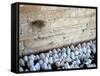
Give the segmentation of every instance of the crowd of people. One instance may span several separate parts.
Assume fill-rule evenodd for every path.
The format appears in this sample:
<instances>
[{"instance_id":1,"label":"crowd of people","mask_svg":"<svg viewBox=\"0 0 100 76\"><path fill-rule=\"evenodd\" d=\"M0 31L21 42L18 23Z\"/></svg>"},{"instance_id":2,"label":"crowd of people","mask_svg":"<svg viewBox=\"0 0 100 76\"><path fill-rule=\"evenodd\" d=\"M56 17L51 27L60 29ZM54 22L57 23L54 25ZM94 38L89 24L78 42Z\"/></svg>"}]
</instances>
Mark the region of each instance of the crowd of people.
<instances>
[{"instance_id":1,"label":"crowd of people","mask_svg":"<svg viewBox=\"0 0 100 76\"><path fill-rule=\"evenodd\" d=\"M96 40L92 40L90 41L81 43L80 45L80 43L76 45L73 45L61 48L51 49L53 50L48 50L48 52L37 54L32 54L25 56L19 58L19 72L30 71L38 71L53 70L61 70L65 69L63 70L71 69L86 68L96 67L97 66L96 63L97 62L96 59L97 55L96 57Z\"/></svg>"}]
</instances>

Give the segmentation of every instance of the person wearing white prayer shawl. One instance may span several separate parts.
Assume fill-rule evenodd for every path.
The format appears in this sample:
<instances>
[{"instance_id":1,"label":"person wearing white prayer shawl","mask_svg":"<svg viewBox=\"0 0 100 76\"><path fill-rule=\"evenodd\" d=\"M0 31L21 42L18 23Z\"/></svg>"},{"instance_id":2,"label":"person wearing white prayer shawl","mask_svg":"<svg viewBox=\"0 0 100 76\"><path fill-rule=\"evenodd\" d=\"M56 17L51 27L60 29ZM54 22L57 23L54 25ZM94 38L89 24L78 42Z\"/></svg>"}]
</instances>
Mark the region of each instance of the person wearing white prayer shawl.
<instances>
[{"instance_id":1,"label":"person wearing white prayer shawl","mask_svg":"<svg viewBox=\"0 0 100 76\"><path fill-rule=\"evenodd\" d=\"M76 51L75 50L74 45L71 45L70 47L72 52Z\"/></svg>"},{"instance_id":2,"label":"person wearing white prayer shawl","mask_svg":"<svg viewBox=\"0 0 100 76\"><path fill-rule=\"evenodd\" d=\"M48 62L49 62L47 57L46 57L42 60L44 60L44 62L48 64Z\"/></svg>"},{"instance_id":3,"label":"person wearing white prayer shawl","mask_svg":"<svg viewBox=\"0 0 100 76\"><path fill-rule=\"evenodd\" d=\"M62 56L65 58L67 56L65 52L62 52Z\"/></svg>"},{"instance_id":4,"label":"person wearing white prayer shawl","mask_svg":"<svg viewBox=\"0 0 100 76\"><path fill-rule=\"evenodd\" d=\"M52 51L51 50L48 52L50 57L51 55L52 57Z\"/></svg>"},{"instance_id":5,"label":"person wearing white prayer shawl","mask_svg":"<svg viewBox=\"0 0 100 76\"><path fill-rule=\"evenodd\" d=\"M89 45L87 45L87 47L86 58L88 58L92 55L89 54L91 54L91 50Z\"/></svg>"},{"instance_id":6,"label":"person wearing white prayer shawl","mask_svg":"<svg viewBox=\"0 0 100 76\"><path fill-rule=\"evenodd\" d=\"M90 58L91 57L90 53L86 53L86 58Z\"/></svg>"},{"instance_id":7,"label":"person wearing white prayer shawl","mask_svg":"<svg viewBox=\"0 0 100 76\"><path fill-rule=\"evenodd\" d=\"M20 66L19 67L19 71L22 72L25 70Z\"/></svg>"},{"instance_id":8,"label":"person wearing white prayer shawl","mask_svg":"<svg viewBox=\"0 0 100 76\"><path fill-rule=\"evenodd\" d=\"M75 55L78 56L79 54L79 50L76 46L75 48Z\"/></svg>"},{"instance_id":9,"label":"person wearing white prayer shawl","mask_svg":"<svg viewBox=\"0 0 100 76\"><path fill-rule=\"evenodd\" d=\"M37 63L35 64L35 68L37 71L40 70L40 65L41 64Z\"/></svg>"},{"instance_id":10,"label":"person wearing white prayer shawl","mask_svg":"<svg viewBox=\"0 0 100 76\"><path fill-rule=\"evenodd\" d=\"M74 59L75 59L75 56L74 52L71 52L71 58Z\"/></svg>"},{"instance_id":11,"label":"person wearing white prayer shawl","mask_svg":"<svg viewBox=\"0 0 100 76\"><path fill-rule=\"evenodd\" d=\"M39 55L36 55L35 58L35 60L39 60L40 59Z\"/></svg>"},{"instance_id":12,"label":"person wearing white prayer shawl","mask_svg":"<svg viewBox=\"0 0 100 76\"><path fill-rule=\"evenodd\" d=\"M62 52L66 52L67 51L66 48L62 48Z\"/></svg>"},{"instance_id":13,"label":"person wearing white prayer shawl","mask_svg":"<svg viewBox=\"0 0 100 76\"><path fill-rule=\"evenodd\" d=\"M55 64L58 69L61 65L60 61L57 61Z\"/></svg>"},{"instance_id":14,"label":"person wearing white prayer shawl","mask_svg":"<svg viewBox=\"0 0 100 76\"><path fill-rule=\"evenodd\" d=\"M86 54L82 53L84 54L82 54L80 59L83 60L86 58Z\"/></svg>"},{"instance_id":15,"label":"person wearing white prayer shawl","mask_svg":"<svg viewBox=\"0 0 100 76\"><path fill-rule=\"evenodd\" d=\"M80 44L78 44L78 47L77 45L79 52L80 55L79 56L79 59L83 53L82 48Z\"/></svg>"},{"instance_id":16,"label":"person wearing white prayer shawl","mask_svg":"<svg viewBox=\"0 0 100 76\"><path fill-rule=\"evenodd\" d=\"M90 59L86 59L86 62L85 63L87 66L91 64L92 60Z\"/></svg>"},{"instance_id":17,"label":"person wearing white prayer shawl","mask_svg":"<svg viewBox=\"0 0 100 76\"><path fill-rule=\"evenodd\" d=\"M43 60L41 58L39 61L40 66L42 66L43 62Z\"/></svg>"},{"instance_id":18,"label":"person wearing white prayer shawl","mask_svg":"<svg viewBox=\"0 0 100 76\"><path fill-rule=\"evenodd\" d=\"M52 68L50 64L48 64L48 70L52 70Z\"/></svg>"},{"instance_id":19,"label":"person wearing white prayer shawl","mask_svg":"<svg viewBox=\"0 0 100 76\"><path fill-rule=\"evenodd\" d=\"M96 40L93 40L93 43L96 44Z\"/></svg>"},{"instance_id":20,"label":"person wearing white prayer shawl","mask_svg":"<svg viewBox=\"0 0 100 76\"><path fill-rule=\"evenodd\" d=\"M54 63L60 60L59 59L58 57L56 58L57 57L53 58Z\"/></svg>"},{"instance_id":21,"label":"person wearing white prayer shawl","mask_svg":"<svg viewBox=\"0 0 100 76\"><path fill-rule=\"evenodd\" d=\"M89 43L90 43L90 47L93 43L91 39Z\"/></svg>"},{"instance_id":22,"label":"person wearing white prayer shawl","mask_svg":"<svg viewBox=\"0 0 100 76\"><path fill-rule=\"evenodd\" d=\"M57 50L55 49L53 49L53 53L56 54L57 54Z\"/></svg>"},{"instance_id":23,"label":"person wearing white prayer shawl","mask_svg":"<svg viewBox=\"0 0 100 76\"><path fill-rule=\"evenodd\" d=\"M72 62L72 60L69 56L68 58L66 58L67 63L68 62Z\"/></svg>"},{"instance_id":24,"label":"person wearing white prayer shawl","mask_svg":"<svg viewBox=\"0 0 100 76\"><path fill-rule=\"evenodd\" d=\"M31 58L27 63L28 68L29 67L32 67L34 64L34 62Z\"/></svg>"},{"instance_id":25,"label":"person wearing white prayer shawl","mask_svg":"<svg viewBox=\"0 0 100 76\"><path fill-rule=\"evenodd\" d=\"M58 54L54 54L54 56L52 57L58 58L59 57Z\"/></svg>"},{"instance_id":26,"label":"person wearing white prayer shawl","mask_svg":"<svg viewBox=\"0 0 100 76\"><path fill-rule=\"evenodd\" d=\"M61 52L61 49L59 48L56 50L59 52Z\"/></svg>"},{"instance_id":27,"label":"person wearing white prayer shawl","mask_svg":"<svg viewBox=\"0 0 100 76\"><path fill-rule=\"evenodd\" d=\"M76 51L78 47L78 52L76 52L76 55L77 55L76 58L79 58L80 60L81 56L84 53L82 52L81 44L79 44L77 46ZM79 52L79 53L78 53ZM77 54L78 54L78 55Z\"/></svg>"},{"instance_id":28,"label":"person wearing white prayer shawl","mask_svg":"<svg viewBox=\"0 0 100 76\"><path fill-rule=\"evenodd\" d=\"M45 53L45 57L49 58L49 53Z\"/></svg>"},{"instance_id":29,"label":"person wearing white prayer shawl","mask_svg":"<svg viewBox=\"0 0 100 76\"><path fill-rule=\"evenodd\" d=\"M24 56L23 58L26 63L28 60L28 56Z\"/></svg>"},{"instance_id":30,"label":"person wearing white prayer shawl","mask_svg":"<svg viewBox=\"0 0 100 76\"><path fill-rule=\"evenodd\" d=\"M77 62L75 61L73 61L71 65L71 68L75 68L75 65L77 65Z\"/></svg>"},{"instance_id":31,"label":"person wearing white prayer shawl","mask_svg":"<svg viewBox=\"0 0 100 76\"><path fill-rule=\"evenodd\" d=\"M91 57L90 53L91 55L91 51L88 47L87 49L86 58L90 58Z\"/></svg>"},{"instance_id":32,"label":"person wearing white prayer shawl","mask_svg":"<svg viewBox=\"0 0 100 76\"><path fill-rule=\"evenodd\" d=\"M31 72L32 71L36 71L36 69L34 65L29 68Z\"/></svg>"},{"instance_id":33,"label":"person wearing white prayer shawl","mask_svg":"<svg viewBox=\"0 0 100 76\"><path fill-rule=\"evenodd\" d=\"M42 64L42 69L45 70L49 69L48 68L47 64L45 63Z\"/></svg>"},{"instance_id":34,"label":"person wearing white prayer shawl","mask_svg":"<svg viewBox=\"0 0 100 76\"><path fill-rule=\"evenodd\" d=\"M74 65L74 68L80 68L79 65L75 64L77 65Z\"/></svg>"},{"instance_id":35,"label":"person wearing white prayer shawl","mask_svg":"<svg viewBox=\"0 0 100 76\"><path fill-rule=\"evenodd\" d=\"M66 59L67 62L71 62L72 60L70 56L67 56Z\"/></svg>"},{"instance_id":36,"label":"person wearing white prayer shawl","mask_svg":"<svg viewBox=\"0 0 100 76\"><path fill-rule=\"evenodd\" d=\"M90 47L92 48L92 51L95 55L96 51L96 43L97 42L93 41L94 42L90 41L90 45L91 43Z\"/></svg>"},{"instance_id":37,"label":"person wearing white prayer shawl","mask_svg":"<svg viewBox=\"0 0 100 76\"><path fill-rule=\"evenodd\" d=\"M19 65L21 66L25 66L25 63L23 59L21 57L19 60Z\"/></svg>"},{"instance_id":38,"label":"person wearing white prayer shawl","mask_svg":"<svg viewBox=\"0 0 100 76\"><path fill-rule=\"evenodd\" d=\"M60 58L62 56L61 52L59 52L58 55Z\"/></svg>"},{"instance_id":39,"label":"person wearing white prayer shawl","mask_svg":"<svg viewBox=\"0 0 100 76\"><path fill-rule=\"evenodd\" d=\"M68 62L67 61L64 65L65 70L66 69L70 69L71 68Z\"/></svg>"},{"instance_id":40,"label":"person wearing white prayer shawl","mask_svg":"<svg viewBox=\"0 0 100 76\"><path fill-rule=\"evenodd\" d=\"M27 72L30 70L26 69L24 70Z\"/></svg>"},{"instance_id":41,"label":"person wearing white prayer shawl","mask_svg":"<svg viewBox=\"0 0 100 76\"><path fill-rule=\"evenodd\" d=\"M53 64L53 58L51 57L49 57L49 63L52 64Z\"/></svg>"},{"instance_id":42,"label":"person wearing white prayer shawl","mask_svg":"<svg viewBox=\"0 0 100 76\"><path fill-rule=\"evenodd\" d=\"M67 55L70 56L71 50L68 46L67 49Z\"/></svg>"},{"instance_id":43,"label":"person wearing white prayer shawl","mask_svg":"<svg viewBox=\"0 0 100 76\"><path fill-rule=\"evenodd\" d=\"M77 66L78 65L82 63L80 61L77 57L76 62Z\"/></svg>"},{"instance_id":44,"label":"person wearing white prayer shawl","mask_svg":"<svg viewBox=\"0 0 100 76\"><path fill-rule=\"evenodd\" d=\"M60 69L64 70L65 69L64 66Z\"/></svg>"},{"instance_id":45,"label":"person wearing white prayer shawl","mask_svg":"<svg viewBox=\"0 0 100 76\"><path fill-rule=\"evenodd\" d=\"M83 43L82 46L82 50L85 55L87 51L86 47L86 43Z\"/></svg>"},{"instance_id":46,"label":"person wearing white prayer shawl","mask_svg":"<svg viewBox=\"0 0 100 76\"><path fill-rule=\"evenodd\" d=\"M96 52L96 46L93 42L91 45L92 51L95 55Z\"/></svg>"},{"instance_id":47,"label":"person wearing white prayer shawl","mask_svg":"<svg viewBox=\"0 0 100 76\"><path fill-rule=\"evenodd\" d=\"M87 46L89 46L90 48L91 44L90 42L89 42L87 42Z\"/></svg>"},{"instance_id":48,"label":"person wearing white prayer shawl","mask_svg":"<svg viewBox=\"0 0 100 76\"><path fill-rule=\"evenodd\" d=\"M88 44L87 47L87 53L90 53L91 55L91 50Z\"/></svg>"},{"instance_id":49,"label":"person wearing white prayer shawl","mask_svg":"<svg viewBox=\"0 0 100 76\"><path fill-rule=\"evenodd\" d=\"M66 58L63 58L62 61L65 62L66 62Z\"/></svg>"},{"instance_id":50,"label":"person wearing white prayer shawl","mask_svg":"<svg viewBox=\"0 0 100 76\"><path fill-rule=\"evenodd\" d=\"M44 53L41 53L40 55L40 59L44 59L45 57Z\"/></svg>"},{"instance_id":51,"label":"person wearing white prayer shawl","mask_svg":"<svg viewBox=\"0 0 100 76\"><path fill-rule=\"evenodd\" d=\"M83 68L84 66L84 64L82 64L78 67Z\"/></svg>"},{"instance_id":52,"label":"person wearing white prayer shawl","mask_svg":"<svg viewBox=\"0 0 100 76\"><path fill-rule=\"evenodd\" d=\"M59 59L58 55L56 53L55 55L54 53L53 58L54 63L58 61Z\"/></svg>"},{"instance_id":53,"label":"person wearing white prayer shawl","mask_svg":"<svg viewBox=\"0 0 100 76\"><path fill-rule=\"evenodd\" d=\"M61 66L64 66L64 62L63 59L60 63Z\"/></svg>"},{"instance_id":54,"label":"person wearing white prayer shawl","mask_svg":"<svg viewBox=\"0 0 100 76\"><path fill-rule=\"evenodd\" d=\"M63 59L63 56L61 55L59 58L60 63Z\"/></svg>"},{"instance_id":55,"label":"person wearing white prayer shawl","mask_svg":"<svg viewBox=\"0 0 100 76\"><path fill-rule=\"evenodd\" d=\"M80 55L80 51L77 46L76 48L75 46L75 53L74 51L75 55L75 59L80 58L79 55Z\"/></svg>"},{"instance_id":56,"label":"person wearing white prayer shawl","mask_svg":"<svg viewBox=\"0 0 100 76\"><path fill-rule=\"evenodd\" d=\"M29 57L29 60L33 60L34 62L35 58L35 55L31 54Z\"/></svg>"}]
</instances>

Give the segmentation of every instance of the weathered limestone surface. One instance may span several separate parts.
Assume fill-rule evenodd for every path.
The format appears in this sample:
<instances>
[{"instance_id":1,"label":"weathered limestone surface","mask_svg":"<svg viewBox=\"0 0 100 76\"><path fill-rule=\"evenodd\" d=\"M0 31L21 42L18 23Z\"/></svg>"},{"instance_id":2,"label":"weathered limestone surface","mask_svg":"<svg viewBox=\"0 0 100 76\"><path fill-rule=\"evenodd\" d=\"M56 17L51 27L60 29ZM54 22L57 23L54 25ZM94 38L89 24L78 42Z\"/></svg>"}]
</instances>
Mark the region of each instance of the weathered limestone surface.
<instances>
[{"instance_id":1,"label":"weathered limestone surface","mask_svg":"<svg viewBox=\"0 0 100 76\"><path fill-rule=\"evenodd\" d=\"M19 54L20 56L25 54L34 53L41 51L43 51L54 48L63 46L72 44L73 43L80 42L86 40L94 39L96 36L96 10L94 9L84 8L80 8L64 7L60 7L42 6L38 6L27 5L23 6L20 6L20 12L19 16L20 18L19 35L20 35L19 42L20 45L19 50ZM37 21L35 20L40 20L44 21L45 25L42 27L40 28L36 26L38 25L32 24L33 21Z\"/></svg>"}]
</instances>

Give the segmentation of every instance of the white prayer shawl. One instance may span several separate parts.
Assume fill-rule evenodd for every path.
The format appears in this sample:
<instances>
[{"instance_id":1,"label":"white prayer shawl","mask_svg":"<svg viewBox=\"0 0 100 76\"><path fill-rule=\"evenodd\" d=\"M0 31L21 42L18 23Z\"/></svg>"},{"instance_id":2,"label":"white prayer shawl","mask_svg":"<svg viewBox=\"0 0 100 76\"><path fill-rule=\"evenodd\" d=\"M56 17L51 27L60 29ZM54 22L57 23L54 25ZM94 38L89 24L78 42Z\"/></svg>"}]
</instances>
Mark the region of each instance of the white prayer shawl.
<instances>
[{"instance_id":1,"label":"white prayer shawl","mask_svg":"<svg viewBox=\"0 0 100 76\"><path fill-rule=\"evenodd\" d=\"M79 59L77 59L76 62L77 66L78 65L81 63Z\"/></svg>"},{"instance_id":2,"label":"white prayer shawl","mask_svg":"<svg viewBox=\"0 0 100 76\"><path fill-rule=\"evenodd\" d=\"M54 64L55 63L60 60L58 59L60 58L54 58L53 62L54 60Z\"/></svg>"},{"instance_id":3,"label":"white prayer shawl","mask_svg":"<svg viewBox=\"0 0 100 76\"><path fill-rule=\"evenodd\" d=\"M29 60L33 60L34 62L35 58L35 54L34 56L33 54L29 56Z\"/></svg>"},{"instance_id":4,"label":"white prayer shawl","mask_svg":"<svg viewBox=\"0 0 100 76\"><path fill-rule=\"evenodd\" d=\"M48 52L50 57L51 55L52 57L52 51L51 50Z\"/></svg>"},{"instance_id":5,"label":"white prayer shawl","mask_svg":"<svg viewBox=\"0 0 100 76\"><path fill-rule=\"evenodd\" d=\"M86 65L90 65L92 61L91 59L87 59L86 64Z\"/></svg>"},{"instance_id":6,"label":"white prayer shawl","mask_svg":"<svg viewBox=\"0 0 100 76\"><path fill-rule=\"evenodd\" d=\"M67 50L67 54L70 55L71 51L71 49L69 47Z\"/></svg>"},{"instance_id":7,"label":"white prayer shawl","mask_svg":"<svg viewBox=\"0 0 100 76\"><path fill-rule=\"evenodd\" d=\"M40 64L38 63L35 64L35 69L38 70L40 70Z\"/></svg>"},{"instance_id":8,"label":"white prayer shawl","mask_svg":"<svg viewBox=\"0 0 100 76\"><path fill-rule=\"evenodd\" d=\"M71 62L73 60L68 56L66 59L67 62Z\"/></svg>"},{"instance_id":9,"label":"white prayer shawl","mask_svg":"<svg viewBox=\"0 0 100 76\"><path fill-rule=\"evenodd\" d=\"M49 59L49 53L47 53L46 52L45 57L48 57Z\"/></svg>"},{"instance_id":10,"label":"white prayer shawl","mask_svg":"<svg viewBox=\"0 0 100 76\"><path fill-rule=\"evenodd\" d=\"M28 60L28 56L24 56L24 58L23 58L26 63Z\"/></svg>"},{"instance_id":11,"label":"white prayer shawl","mask_svg":"<svg viewBox=\"0 0 100 76\"><path fill-rule=\"evenodd\" d=\"M19 67L19 71L22 72L25 70L21 67Z\"/></svg>"},{"instance_id":12,"label":"white prayer shawl","mask_svg":"<svg viewBox=\"0 0 100 76\"><path fill-rule=\"evenodd\" d=\"M49 61L47 57L45 57L44 60L44 62L48 64Z\"/></svg>"},{"instance_id":13,"label":"white prayer shawl","mask_svg":"<svg viewBox=\"0 0 100 76\"><path fill-rule=\"evenodd\" d=\"M51 70L52 68L50 64L48 64L48 70Z\"/></svg>"},{"instance_id":14,"label":"white prayer shawl","mask_svg":"<svg viewBox=\"0 0 100 76\"><path fill-rule=\"evenodd\" d=\"M48 68L47 64L45 63L42 64L42 69L47 70Z\"/></svg>"},{"instance_id":15,"label":"white prayer shawl","mask_svg":"<svg viewBox=\"0 0 100 76\"><path fill-rule=\"evenodd\" d=\"M70 67L71 66L67 63L65 63L64 66L65 69L69 69Z\"/></svg>"},{"instance_id":16,"label":"white prayer shawl","mask_svg":"<svg viewBox=\"0 0 100 76\"><path fill-rule=\"evenodd\" d=\"M29 60L27 63L28 68L29 67L32 67L34 65L34 61L33 60Z\"/></svg>"},{"instance_id":17,"label":"white prayer shawl","mask_svg":"<svg viewBox=\"0 0 100 76\"><path fill-rule=\"evenodd\" d=\"M56 64L57 67L60 67L61 65L60 61L57 61Z\"/></svg>"},{"instance_id":18,"label":"white prayer shawl","mask_svg":"<svg viewBox=\"0 0 100 76\"><path fill-rule=\"evenodd\" d=\"M30 71L36 71L36 69L34 65L30 67Z\"/></svg>"},{"instance_id":19,"label":"white prayer shawl","mask_svg":"<svg viewBox=\"0 0 100 76\"><path fill-rule=\"evenodd\" d=\"M26 72L30 70L26 69L25 69Z\"/></svg>"},{"instance_id":20,"label":"white prayer shawl","mask_svg":"<svg viewBox=\"0 0 100 76\"><path fill-rule=\"evenodd\" d=\"M44 59L45 57L44 53L41 53L40 56L41 59Z\"/></svg>"},{"instance_id":21,"label":"white prayer shawl","mask_svg":"<svg viewBox=\"0 0 100 76\"><path fill-rule=\"evenodd\" d=\"M79 51L77 49L75 52L76 57L77 56L79 55Z\"/></svg>"},{"instance_id":22,"label":"white prayer shawl","mask_svg":"<svg viewBox=\"0 0 100 76\"><path fill-rule=\"evenodd\" d=\"M64 58L67 56L65 52L63 52L62 55Z\"/></svg>"},{"instance_id":23,"label":"white prayer shawl","mask_svg":"<svg viewBox=\"0 0 100 76\"><path fill-rule=\"evenodd\" d=\"M53 53L56 54L57 54L57 50L55 49L53 49Z\"/></svg>"},{"instance_id":24,"label":"white prayer shawl","mask_svg":"<svg viewBox=\"0 0 100 76\"><path fill-rule=\"evenodd\" d=\"M65 52L67 51L66 48L63 48L62 51Z\"/></svg>"},{"instance_id":25,"label":"white prayer shawl","mask_svg":"<svg viewBox=\"0 0 100 76\"><path fill-rule=\"evenodd\" d=\"M49 63L52 64L53 64L53 58L51 57L49 57Z\"/></svg>"},{"instance_id":26,"label":"white prayer shawl","mask_svg":"<svg viewBox=\"0 0 100 76\"><path fill-rule=\"evenodd\" d=\"M59 48L56 50L59 52L61 52L61 49Z\"/></svg>"},{"instance_id":27,"label":"white prayer shawl","mask_svg":"<svg viewBox=\"0 0 100 76\"><path fill-rule=\"evenodd\" d=\"M86 53L86 58L87 58L91 57L90 53Z\"/></svg>"},{"instance_id":28,"label":"white prayer shawl","mask_svg":"<svg viewBox=\"0 0 100 76\"><path fill-rule=\"evenodd\" d=\"M25 66L25 63L23 59L20 59L19 62L20 67L21 66Z\"/></svg>"},{"instance_id":29,"label":"white prayer shawl","mask_svg":"<svg viewBox=\"0 0 100 76\"><path fill-rule=\"evenodd\" d=\"M36 55L35 57L35 61L36 60L40 59L39 55Z\"/></svg>"},{"instance_id":30,"label":"white prayer shawl","mask_svg":"<svg viewBox=\"0 0 100 76\"><path fill-rule=\"evenodd\" d=\"M74 68L81 68L77 65L78 64L74 65Z\"/></svg>"},{"instance_id":31,"label":"white prayer shawl","mask_svg":"<svg viewBox=\"0 0 100 76\"><path fill-rule=\"evenodd\" d=\"M71 58L74 59L75 59L75 56L74 52L71 52Z\"/></svg>"},{"instance_id":32,"label":"white prayer shawl","mask_svg":"<svg viewBox=\"0 0 100 76\"><path fill-rule=\"evenodd\" d=\"M93 44L91 45L93 53L95 54L96 52L96 48L95 44Z\"/></svg>"},{"instance_id":33,"label":"white prayer shawl","mask_svg":"<svg viewBox=\"0 0 100 76\"><path fill-rule=\"evenodd\" d=\"M82 50L85 55L87 52L87 51L86 47L83 47Z\"/></svg>"}]
</instances>

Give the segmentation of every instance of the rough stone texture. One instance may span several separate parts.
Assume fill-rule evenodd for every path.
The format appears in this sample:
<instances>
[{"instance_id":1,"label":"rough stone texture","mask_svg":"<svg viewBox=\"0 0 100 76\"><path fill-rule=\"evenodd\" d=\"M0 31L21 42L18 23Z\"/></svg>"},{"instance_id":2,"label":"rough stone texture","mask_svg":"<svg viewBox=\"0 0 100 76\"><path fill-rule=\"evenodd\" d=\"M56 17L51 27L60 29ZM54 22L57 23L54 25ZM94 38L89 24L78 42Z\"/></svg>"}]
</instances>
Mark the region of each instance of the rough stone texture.
<instances>
[{"instance_id":1,"label":"rough stone texture","mask_svg":"<svg viewBox=\"0 0 100 76\"><path fill-rule=\"evenodd\" d=\"M25 5L21 6L20 7L20 15L19 13L20 21L19 33L20 37L19 40L20 46L19 51L20 55L28 54L30 53L34 53L47 50L50 49L63 46L72 44L73 43L80 42L86 40L94 39L96 36L96 11L95 9L83 8L79 8L65 7L61 7L43 6L39 6ZM43 27L39 28L36 24L33 24L31 23L37 20L41 20L45 22L45 25Z\"/></svg>"}]
</instances>

